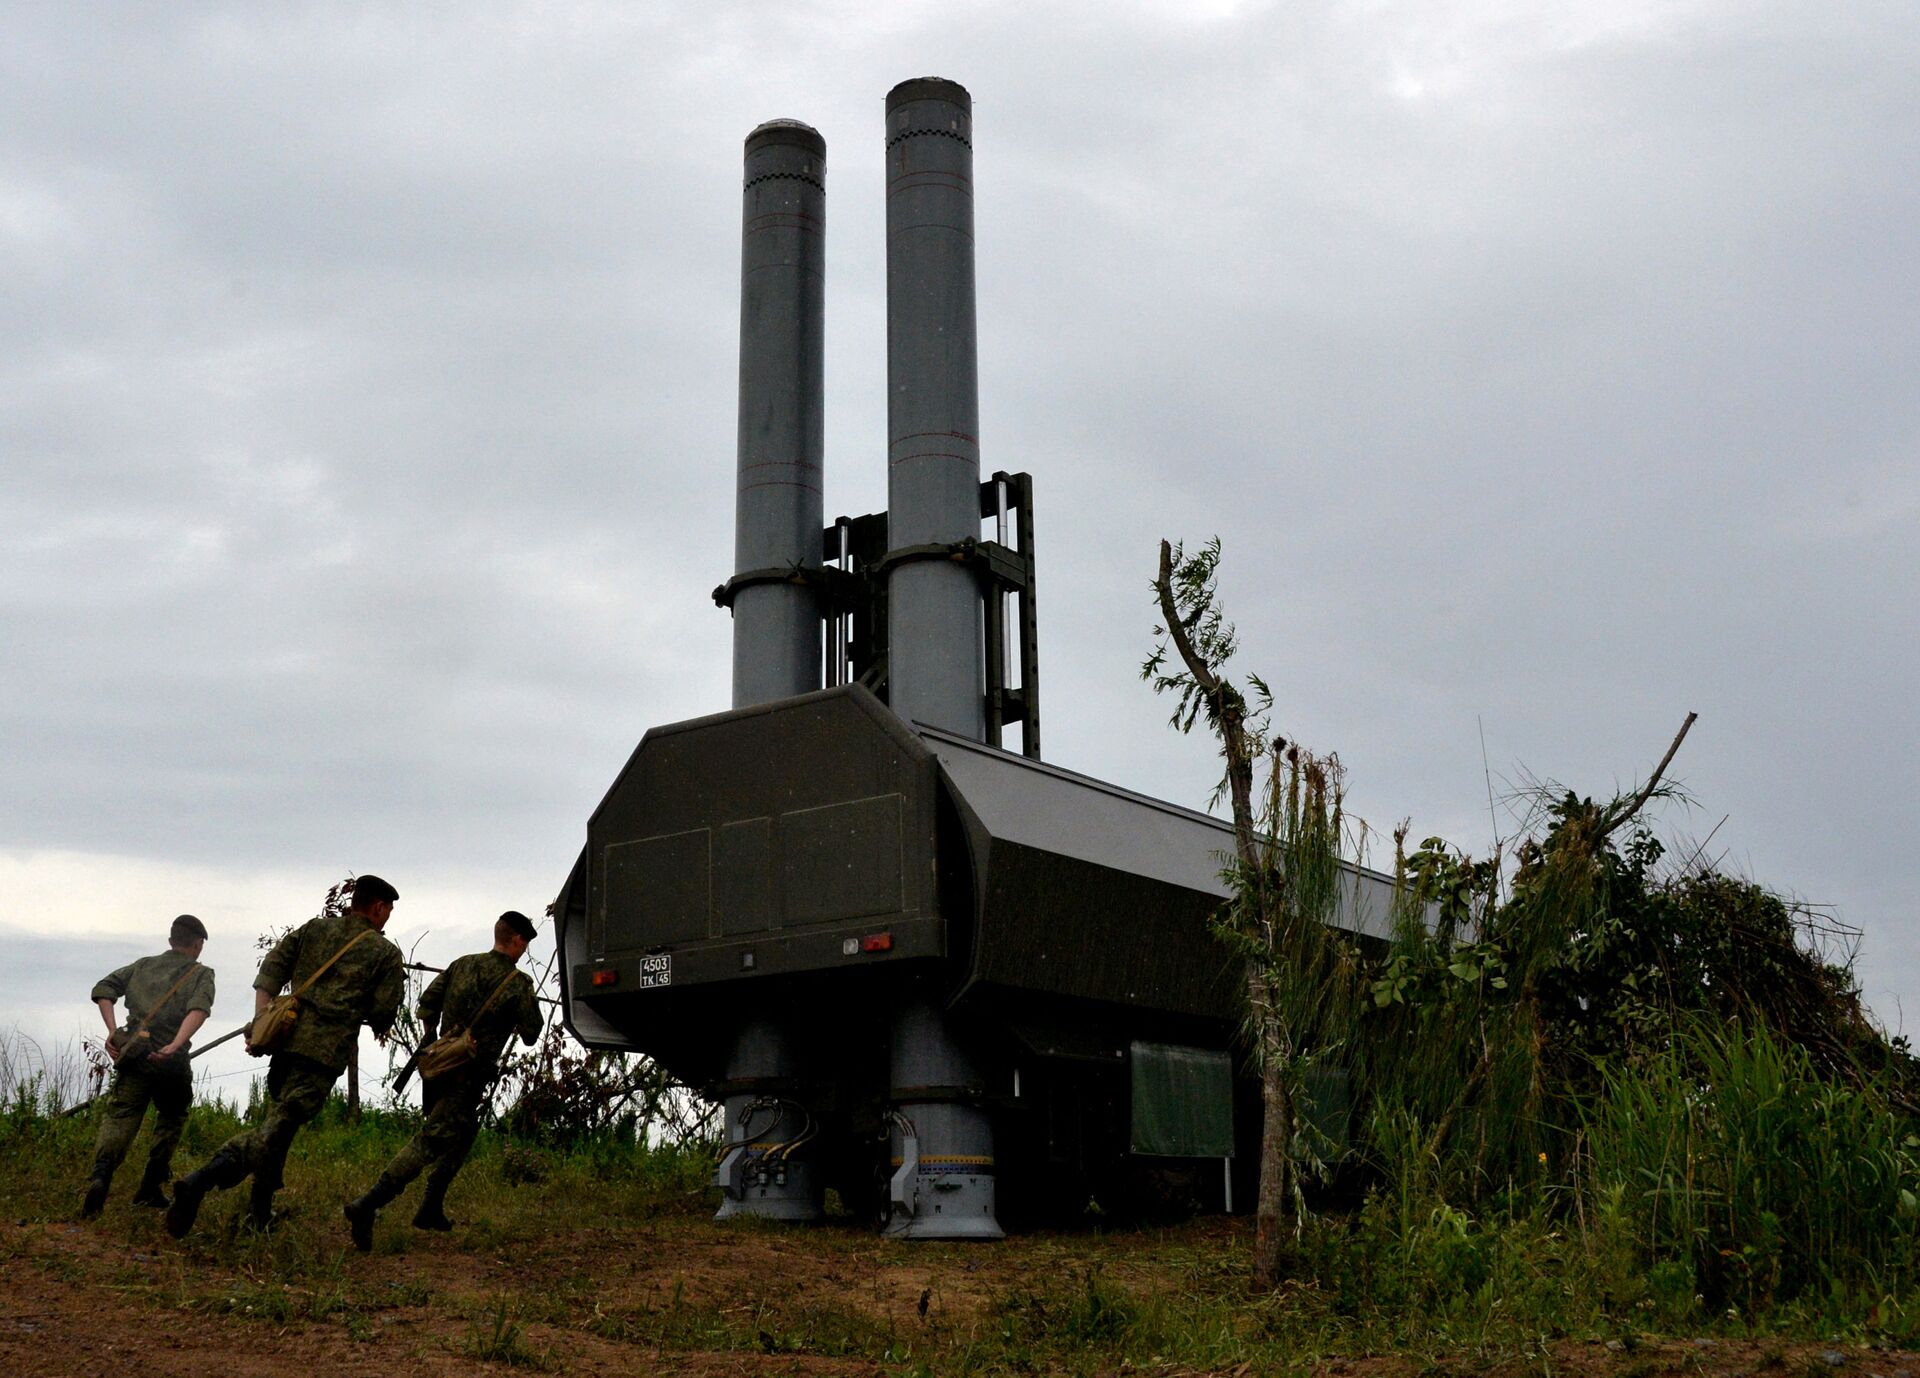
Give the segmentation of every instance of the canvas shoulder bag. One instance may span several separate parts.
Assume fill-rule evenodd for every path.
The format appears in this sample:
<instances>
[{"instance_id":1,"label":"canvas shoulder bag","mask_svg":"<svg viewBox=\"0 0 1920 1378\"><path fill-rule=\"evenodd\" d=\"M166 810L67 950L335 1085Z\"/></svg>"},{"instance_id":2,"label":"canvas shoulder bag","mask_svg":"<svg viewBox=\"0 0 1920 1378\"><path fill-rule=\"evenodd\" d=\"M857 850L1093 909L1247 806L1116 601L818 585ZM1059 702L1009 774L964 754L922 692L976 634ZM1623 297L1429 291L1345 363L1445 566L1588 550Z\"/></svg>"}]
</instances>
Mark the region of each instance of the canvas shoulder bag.
<instances>
[{"instance_id":1,"label":"canvas shoulder bag","mask_svg":"<svg viewBox=\"0 0 1920 1378\"><path fill-rule=\"evenodd\" d=\"M246 1050L253 1056L265 1056L282 1049L290 1039L297 1023L301 1007L301 997L311 986L361 940L373 934L374 930L368 928L354 936L324 964L289 994L277 996L254 1019L248 1031L245 1042Z\"/></svg>"},{"instance_id":2,"label":"canvas shoulder bag","mask_svg":"<svg viewBox=\"0 0 1920 1378\"><path fill-rule=\"evenodd\" d=\"M444 1034L427 1047L419 1056L417 1068L423 1080L430 1080L472 1063L478 1056L478 1044L472 1032L474 1026L519 973L517 969L508 972L466 1024Z\"/></svg>"}]
</instances>

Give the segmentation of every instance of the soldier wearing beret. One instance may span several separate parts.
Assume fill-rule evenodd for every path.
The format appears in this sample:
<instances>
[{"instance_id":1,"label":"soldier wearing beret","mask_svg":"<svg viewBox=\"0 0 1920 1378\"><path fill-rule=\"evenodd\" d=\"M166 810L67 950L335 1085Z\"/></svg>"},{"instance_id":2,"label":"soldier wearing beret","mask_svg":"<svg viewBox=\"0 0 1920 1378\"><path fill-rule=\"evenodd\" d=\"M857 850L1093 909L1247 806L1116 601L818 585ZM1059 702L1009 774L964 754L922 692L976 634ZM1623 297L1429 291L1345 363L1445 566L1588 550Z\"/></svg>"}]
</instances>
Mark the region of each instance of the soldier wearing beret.
<instances>
[{"instance_id":1,"label":"soldier wearing beret","mask_svg":"<svg viewBox=\"0 0 1920 1378\"><path fill-rule=\"evenodd\" d=\"M82 1219L98 1215L108 1196L112 1178L133 1143L150 1103L156 1111L154 1132L142 1180L132 1199L137 1204L166 1209L168 1202L162 1190L192 1102L189 1043L211 1012L215 994L214 971L199 962L208 931L197 917L183 913L171 923L168 951L138 960L107 975L91 991L107 1030L107 1052L116 1064L96 1143L96 1154L81 1210ZM123 998L126 1005L126 1025L116 1025L114 1007Z\"/></svg>"},{"instance_id":2,"label":"soldier wearing beret","mask_svg":"<svg viewBox=\"0 0 1920 1378\"><path fill-rule=\"evenodd\" d=\"M464 1030L474 1039L472 1060L423 1081L424 1123L419 1133L402 1148L366 1193L343 1207L353 1240L362 1252L371 1250L373 1228L379 1209L399 1195L413 1179L430 1166L423 1199L412 1223L418 1228L443 1231L453 1228L444 1210L445 1195L477 1136L481 1108L510 1035L516 1034L529 1046L539 1037L542 1020L532 981L515 968L537 932L529 919L509 910L494 924L492 950L457 958L423 993L419 1006L423 1050L433 1043L443 1026L449 1036Z\"/></svg>"},{"instance_id":3,"label":"soldier wearing beret","mask_svg":"<svg viewBox=\"0 0 1920 1378\"><path fill-rule=\"evenodd\" d=\"M286 1043L273 1051L266 1080L267 1104L262 1120L230 1138L202 1167L176 1182L165 1225L177 1239L190 1231L202 1199L211 1190L228 1188L252 1176L250 1218L261 1229L272 1222L272 1199L282 1183L287 1153L298 1130L317 1115L348 1062L356 1056L362 1023L383 1040L391 1029L405 988L401 949L381 935L399 895L396 889L378 876L362 875L356 881L348 913L315 918L281 938L262 962L254 984L256 1014L263 1012L283 988L291 985L300 998L299 1014Z\"/></svg>"}]
</instances>

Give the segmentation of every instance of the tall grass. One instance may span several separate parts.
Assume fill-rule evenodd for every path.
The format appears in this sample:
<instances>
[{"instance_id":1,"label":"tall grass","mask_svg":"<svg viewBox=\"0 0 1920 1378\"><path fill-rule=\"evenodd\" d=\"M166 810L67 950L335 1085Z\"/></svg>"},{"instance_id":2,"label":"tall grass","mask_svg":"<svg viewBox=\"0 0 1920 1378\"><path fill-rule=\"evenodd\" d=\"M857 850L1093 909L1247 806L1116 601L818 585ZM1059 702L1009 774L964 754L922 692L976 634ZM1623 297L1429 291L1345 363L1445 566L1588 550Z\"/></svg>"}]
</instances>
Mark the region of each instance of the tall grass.
<instances>
[{"instance_id":1,"label":"tall grass","mask_svg":"<svg viewBox=\"0 0 1920 1378\"><path fill-rule=\"evenodd\" d=\"M1916 1280L1920 1139L1881 1095L1818 1077L1808 1054L1761 1029L1719 1028L1691 1020L1677 1029L1672 1047L1630 1068L1611 1069L1586 1118L1587 1188L1594 1203L1611 1203L1615 1226L1628 1232L1626 1245L1647 1270L1662 1268L1705 1306L1757 1313L1780 1301L1845 1295L1866 1287L1910 1292Z\"/></svg>"},{"instance_id":2,"label":"tall grass","mask_svg":"<svg viewBox=\"0 0 1920 1378\"><path fill-rule=\"evenodd\" d=\"M97 1094L107 1078L104 1063L88 1056L86 1048L69 1041L48 1048L15 1028L0 1033L0 1104L33 1113L57 1114Z\"/></svg>"}]
</instances>

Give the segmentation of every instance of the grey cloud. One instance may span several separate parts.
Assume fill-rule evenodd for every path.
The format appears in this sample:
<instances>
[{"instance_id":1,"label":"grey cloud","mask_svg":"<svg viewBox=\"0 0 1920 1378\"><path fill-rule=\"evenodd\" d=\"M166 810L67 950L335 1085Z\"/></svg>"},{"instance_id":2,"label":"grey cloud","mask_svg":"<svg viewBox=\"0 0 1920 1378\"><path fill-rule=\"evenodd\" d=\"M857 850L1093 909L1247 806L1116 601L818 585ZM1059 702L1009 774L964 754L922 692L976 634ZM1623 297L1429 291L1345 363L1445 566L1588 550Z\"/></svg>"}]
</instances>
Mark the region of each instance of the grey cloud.
<instances>
[{"instance_id":1,"label":"grey cloud","mask_svg":"<svg viewBox=\"0 0 1920 1378\"><path fill-rule=\"evenodd\" d=\"M1901 6L1703 5L1646 8L1223 7L1215 22L1104 7L875 14L862 7L470 7L458 16L333 7L144 9L113 26L30 12L0 60L0 448L3 842L245 863L362 856L376 837L408 865L496 867L556 887L593 801L644 727L724 705L727 624L706 597L729 567L739 138L770 115L808 117L829 137L829 511L883 505L884 353L878 100L892 80L933 69L969 82L978 103L983 431L987 461L1038 477L1050 754L1067 764L1190 802L1205 797L1215 767L1133 677L1153 619L1144 588L1160 535L1226 538L1229 605L1281 699L1280 727L1347 757L1362 813L1481 844L1489 834L1479 724L1496 774L1526 766L1593 790L1646 769L1688 707L1704 715L1680 768L1723 833L1761 878L1831 900L1867 928L1871 976L1910 991L1920 951L1895 947L1917 889L1897 868L1914 765L1919 279L1915 272L1920 46Z\"/></svg>"}]
</instances>

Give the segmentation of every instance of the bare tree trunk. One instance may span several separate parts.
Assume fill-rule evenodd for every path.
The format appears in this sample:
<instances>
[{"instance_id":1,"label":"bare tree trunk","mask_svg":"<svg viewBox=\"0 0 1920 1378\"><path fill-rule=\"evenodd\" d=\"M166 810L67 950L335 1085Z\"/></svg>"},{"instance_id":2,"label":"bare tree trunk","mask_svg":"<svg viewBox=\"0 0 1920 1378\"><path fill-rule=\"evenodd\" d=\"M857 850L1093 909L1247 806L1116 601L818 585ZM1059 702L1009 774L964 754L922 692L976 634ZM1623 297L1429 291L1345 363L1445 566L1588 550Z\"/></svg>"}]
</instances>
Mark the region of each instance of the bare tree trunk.
<instances>
[{"instance_id":1,"label":"bare tree trunk","mask_svg":"<svg viewBox=\"0 0 1920 1378\"><path fill-rule=\"evenodd\" d=\"M359 1076L357 1057L347 1065L347 1116L350 1122L359 1120L361 1110Z\"/></svg>"},{"instance_id":2,"label":"bare tree trunk","mask_svg":"<svg viewBox=\"0 0 1920 1378\"><path fill-rule=\"evenodd\" d=\"M1293 1110L1285 1057L1270 1026L1259 1031L1261 1047L1263 1125L1255 1218L1256 1230L1251 1284L1256 1291L1272 1291L1283 1277L1289 1246L1292 1186L1290 1157L1287 1151ZM1249 975L1249 998L1257 1009L1265 1009L1269 994L1262 976Z\"/></svg>"},{"instance_id":3,"label":"bare tree trunk","mask_svg":"<svg viewBox=\"0 0 1920 1378\"><path fill-rule=\"evenodd\" d=\"M1247 997L1262 1080L1263 1126L1255 1216L1256 1230L1252 1282L1257 1290L1272 1290L1282 1275L1287 1246L1291 1162L1287 1151L1292 1115L1285 1058L1281 1054L1266 975L1254 961L1247 974ZM1167 635L1211 707L1211 719L1222 745L1233 822L1236 854L1247 883L1256 887L1257 922L1271 929L1272 915L1266 912L1272 901L1259 880L1262 869L1252 798L1253 764L1242 696L1207 663L1181 621L1174 589L1171 544L1163 539L1155 585Z\"/></svg>"}]
</instances>

